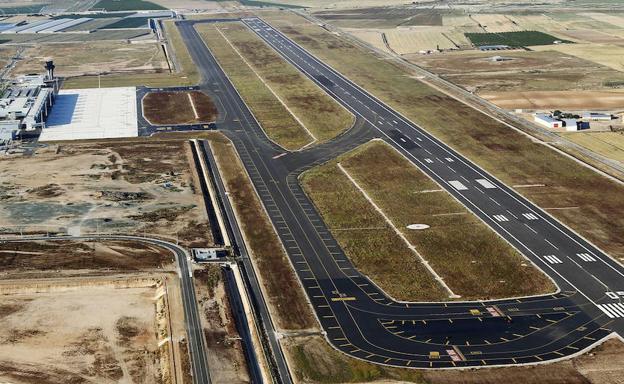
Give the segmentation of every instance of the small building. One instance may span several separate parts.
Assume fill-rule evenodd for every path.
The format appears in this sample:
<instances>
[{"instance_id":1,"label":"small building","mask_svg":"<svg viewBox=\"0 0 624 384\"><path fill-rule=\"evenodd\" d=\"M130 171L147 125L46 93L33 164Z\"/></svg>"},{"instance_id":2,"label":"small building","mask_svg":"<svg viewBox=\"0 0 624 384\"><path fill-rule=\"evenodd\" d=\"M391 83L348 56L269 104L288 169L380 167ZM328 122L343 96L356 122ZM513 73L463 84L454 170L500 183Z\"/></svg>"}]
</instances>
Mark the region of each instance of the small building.
<instances>
[{"instance_id":1,"label":"small building","mask_svg":"<svg viewBox=\"0 0 624 384\"><path fill-rule=\"evenodd\" d=\"M582 114L582 118L586 120L595 121L610 121L612 118L611 114L604 113L598 112L585 112Z\"/></svg>"},{"instance_id":2,"label":"small building","mask_svg":"<svg viewBox=\"0 0 624 384\"><path fill-rule=\"evenodd\" d=\"M542 113L536 113L534 116L534 121L549 128L561 128L564 124L559 120L548 114Z\"/></svg>"},{"instance_id":3,"label":"small building","mask_svg":"<svg viewBox=\"0 0 624 384\"><path fill-rule=\"evenodd\" d=\"M575 131L579 130L579 125L576 119L565 118L561 120L563 123L564 128L565 126L566 131Z\"/></svg>"},{"instance_id":4,"label":"small building","mask_svg":"<svg viewBox=\"0 0 624 384\"><path fill-rule=\"evenodd\" d=\"M228 254L227 250L220 248L193 248L191 251L193 259L197 262L201 262L214 261L219 260L225 258Z\"/></svg>"}]
</instances>

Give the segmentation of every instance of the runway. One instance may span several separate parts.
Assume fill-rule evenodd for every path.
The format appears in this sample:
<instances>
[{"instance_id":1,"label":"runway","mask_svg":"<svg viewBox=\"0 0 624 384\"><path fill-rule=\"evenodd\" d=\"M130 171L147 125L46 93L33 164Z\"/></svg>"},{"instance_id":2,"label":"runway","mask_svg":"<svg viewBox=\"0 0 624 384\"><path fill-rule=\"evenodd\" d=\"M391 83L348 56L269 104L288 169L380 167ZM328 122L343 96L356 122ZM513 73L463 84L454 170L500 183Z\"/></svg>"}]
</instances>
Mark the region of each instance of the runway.
<instances>
[{"instance_id":1,"label":"runway","mask_svg":"<svg viewBox=\"0 0 624 384\"><path fill-rule=\"evenodd\" d=\"M260 19L250 18L242 21L254 32L356 116L356 123L348 132L329 142L301 152L287 153L268 139L235 89L199 36L190 21L178 22L181 34L203 78L200 87L219 97L222 119L217 125L233 142L274 225L330 343L339 350L356 358L393 366L427 368L475 367L548 362L578 354L615 332L622 332L624 309L620 296L624 268L619 264L498 180L387 106L309 53ZM314 206L302 190L296 178L303 172L372 139L381 138L396 148L552 278L561 289L557 294L528 298L478 302L406 303L394 301L354 268L328 230Z\"/></svg>"}]
</instances>

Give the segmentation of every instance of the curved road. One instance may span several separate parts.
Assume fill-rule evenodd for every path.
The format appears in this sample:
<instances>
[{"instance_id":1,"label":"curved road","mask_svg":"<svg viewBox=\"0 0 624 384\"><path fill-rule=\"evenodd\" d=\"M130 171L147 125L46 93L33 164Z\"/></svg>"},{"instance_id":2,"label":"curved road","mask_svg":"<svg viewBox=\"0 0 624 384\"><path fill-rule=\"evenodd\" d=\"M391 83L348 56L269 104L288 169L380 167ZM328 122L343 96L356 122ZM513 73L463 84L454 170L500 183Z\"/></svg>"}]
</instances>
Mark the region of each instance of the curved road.
<instances>
[{"instance_id":1,"label":"curved road","mask_svg":"<svg viewBox=\"0 0 624 384\"><path fill-rule=\"evenodd\" d=\"M186 21L176 23L202 78L200 88L217 98L222 120L216 124L233 142L293 264L328 339L335 348L356 358L393 366L429 368L446 368L538 363L569 357L582 352L615 332L623 332L624 307L617 293L623 291L624 267L486 172L372 96L260 19L250 18L242 21L269 45L354 114L357 120L353 128L334 140L304 151L287 153L269 140L194 28L196 22ZM373 138L381 138L396 148L551 277L561 289L557 294L527 298L491 301L435 303L403 303L394 301L354 268L326 227L314 206L302 190L296 178L303 172Z\"/></svg>"},{"instance_id":2,"label":"curved road","mask_svg":"<svg viewBox=\"0 0 624 384\"><path fill-rule=\"evenodd\" d=\"M158 239L134 236L118 235L92 235L88 236L53 236L1 238L0 242L23 242L40 240L53 241L86 240L130 240L155 245L166 249L170 251L174 254L178 267L181 281L181 288L185 318L192 374L196 384L210 384L209 368L207 362L207 358L206 347L197 304L192 276L192 272L187 262L189 256L185 249L175 244Z\"/></svg>"}]
</instances>

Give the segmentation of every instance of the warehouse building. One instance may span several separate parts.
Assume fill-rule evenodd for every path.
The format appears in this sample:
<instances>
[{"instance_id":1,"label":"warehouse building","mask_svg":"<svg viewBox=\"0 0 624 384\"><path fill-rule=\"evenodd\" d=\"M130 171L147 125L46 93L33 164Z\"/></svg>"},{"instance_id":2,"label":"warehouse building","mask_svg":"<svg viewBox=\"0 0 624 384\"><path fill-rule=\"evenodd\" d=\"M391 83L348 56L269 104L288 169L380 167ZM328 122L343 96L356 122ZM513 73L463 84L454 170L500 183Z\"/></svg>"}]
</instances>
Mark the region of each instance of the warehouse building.
<instances>
[{"instance_id":1,"label":"warehouse building","mask_svg":"<svg viewBox=\"0 0 624 384\"><path fill-rule=\"evenodd\" d=\"M549 128L559 128L563 127L563 123L559 120L553 117L552 115L543 113L536 113L534 116L534 121Z\"/></svg>"},{"instance_id":2,"label":"warehouse building","mask_svg":"<svg viewBox=\"0 0 624 384\"><path fill-rule=\"evenodd\" d=\"M597 121L611 121L612 118L611 114L596 112L585 112L581 115L584 120Z\"/></svg>"}]
</instances>

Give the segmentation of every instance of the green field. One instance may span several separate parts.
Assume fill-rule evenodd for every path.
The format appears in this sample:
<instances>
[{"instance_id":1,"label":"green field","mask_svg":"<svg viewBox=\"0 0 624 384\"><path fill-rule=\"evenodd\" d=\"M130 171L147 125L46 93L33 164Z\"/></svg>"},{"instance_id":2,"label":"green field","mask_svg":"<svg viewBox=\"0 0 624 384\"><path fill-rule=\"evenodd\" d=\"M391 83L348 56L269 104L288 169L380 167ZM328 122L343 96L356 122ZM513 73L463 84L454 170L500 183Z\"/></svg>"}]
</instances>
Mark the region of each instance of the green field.
<instances>
[{"instance_id":1,"label":"green field","mask_svg":"<svg viewBox=\"0 0 624 384\"><path fill-rule=\"evenodd\" d=\"M144 10L165 10L166 8L154 3L149 1L139 0L101 0L90 9L104 9L107 11L121 11Z\"/></svg>"},{"instance_id":2,"label":"green field","mask_svg":"<svg viewBox=\"0 0 624 384\"><path fill-rule=\"evenodd\" d=\"M517 31L513 32L485 33L465 33L465 35L475 46L496 45L507 45L513 47L519 47L541 45L551 45L555 41L560 41L570 43L570 41L563 40L545 33L537 31Z\"/></svg>"},{"instance_id":3,"label":"green field","mask_svg":"<svg viewBox=\"0 0 624 384\"><path fill-rule=\"evenodd\" d=\"M134 28L148 28L148 23L149 17L134 17L130 18L125 18L114 23L103 27L106 29L111 29Z\"/></svg>"},{"instance_id":4,"label":"green field","mask_svg":"<svg viewBox=\"0 0 624 384\"><path fill-rule=\"evenodd\" d=\"M23 6L11 7L0 7L0 14L28 14L39 13L43 7L48 4L38 4L36 5Z\"/></svg>"}]
</instances>

